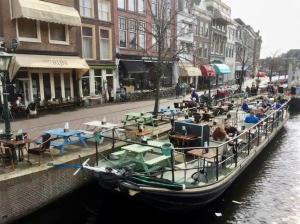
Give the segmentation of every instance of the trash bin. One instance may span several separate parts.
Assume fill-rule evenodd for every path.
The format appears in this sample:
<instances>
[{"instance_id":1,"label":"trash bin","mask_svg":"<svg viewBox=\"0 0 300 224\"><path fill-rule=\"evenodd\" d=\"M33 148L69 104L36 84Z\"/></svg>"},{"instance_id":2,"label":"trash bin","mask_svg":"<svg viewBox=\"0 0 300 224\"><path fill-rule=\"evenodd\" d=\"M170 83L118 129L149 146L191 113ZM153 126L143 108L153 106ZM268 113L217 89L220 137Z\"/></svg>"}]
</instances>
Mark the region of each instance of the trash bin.
<instances>
[{"instance_id":1,"label":"trash bin","mask_svg":"<svg viewBox=\"0 0 300 224\"><path fill-rule=\"evenodd\" d=\"M162 145L161 150L162 148L162 153L166 156L171 156L172 151L174 148L172 144L170 143L166 143Z\"/></svg>"}]
</instances>

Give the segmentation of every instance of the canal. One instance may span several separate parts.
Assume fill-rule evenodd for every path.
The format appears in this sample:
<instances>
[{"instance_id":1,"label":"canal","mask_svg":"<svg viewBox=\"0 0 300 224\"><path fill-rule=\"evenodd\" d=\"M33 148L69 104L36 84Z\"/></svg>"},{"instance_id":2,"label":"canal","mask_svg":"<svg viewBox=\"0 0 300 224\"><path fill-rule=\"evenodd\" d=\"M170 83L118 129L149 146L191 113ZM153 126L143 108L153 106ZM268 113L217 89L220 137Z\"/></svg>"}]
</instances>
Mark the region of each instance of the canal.
<instances>
[{"instance_id":1,"label":"canal","mask_svg":"<svg viewBox=\"0 0 300 224\"><path fill-rule=\"evenodd\" d=\"M300 224L300 218L300 114L294 114L275 139L257 159L229 189L213 204L205 208L189 213L181 213L172 214L154 211L140 203L127 198L121 198L99 189L96 183L91 184L21 220L17 223L44 224L62 223L85 224L108 223L118 222L127 223L141 223L148 222L159 223L163 222L172 223L209 223L213 224L220 223L275 223ZM215 216L219 212L222 216Z\"/></svg>"}]
</instances>

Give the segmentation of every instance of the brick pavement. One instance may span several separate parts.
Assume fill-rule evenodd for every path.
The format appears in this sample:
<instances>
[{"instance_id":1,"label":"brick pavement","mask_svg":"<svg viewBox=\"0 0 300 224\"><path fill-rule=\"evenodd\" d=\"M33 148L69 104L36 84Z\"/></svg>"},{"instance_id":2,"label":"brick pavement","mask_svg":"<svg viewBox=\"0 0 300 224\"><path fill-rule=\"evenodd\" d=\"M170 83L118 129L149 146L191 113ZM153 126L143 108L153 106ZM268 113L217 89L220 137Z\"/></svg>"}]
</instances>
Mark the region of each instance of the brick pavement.
<instances>
[{"instance_id":1,"label":"brick pavement","mask_svg":"<svg viewBox=\"0 0 300 224\"><path fill-rule=\"evenodd\" d=\"M69 122L70 128L79 129L84 129L83 123L94 120L102 120L104 116L108 122L120 124L122 119L124 119L124 115L129 112L146 112L153 111L154 104L154 100L146 100L148 101L133 102L129 102L118 104L105 105L97 107L89 108L80 108L80 109L62 112L57 112L56 114L52 114L42 115L37 118L27 119L15 121L11 123L13 132L21 129L29 134L31 138L37 137L42 134L45 130L53 128L63 127L65 122ZM169 98L167 99L162 99L160 102L161 107L172 106L176 98ZM0 129L4 129L4 123L0 123Z\"/></svg>"}]
</instances>

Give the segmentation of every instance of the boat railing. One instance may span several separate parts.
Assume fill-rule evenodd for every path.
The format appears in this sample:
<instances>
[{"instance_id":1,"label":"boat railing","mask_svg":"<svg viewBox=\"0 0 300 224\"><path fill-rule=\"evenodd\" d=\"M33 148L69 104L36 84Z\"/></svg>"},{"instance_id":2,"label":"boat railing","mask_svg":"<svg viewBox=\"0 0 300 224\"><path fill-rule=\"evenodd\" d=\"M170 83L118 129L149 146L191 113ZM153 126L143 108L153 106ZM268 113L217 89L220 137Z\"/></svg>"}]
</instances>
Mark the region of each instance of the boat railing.
<instances>
[{"instance_id":1,"label":"boat railing","mask_svg":"<svg viewBox=\"0 0 300 224\"><path fill-rule=\"evenodd\" d=\"M193 147L175 148L174 151L183 152L187 152L191 150L205 150L208 152L215 151L215 155L205 165L205 159L202 159L202 164L201 168L197 167L189 168L175 168L172 170L173 174L172 176L177 176L173 173L180 171L184 171L185 173L190 170L196 170L202 173L206 182L205 186L215 183L224 179L245 162L249 157L256 147L258 147L264 140L269 139L269 136L273 134L275 129L288 117L288 102L285 102L279 109L275 110L264 118L258 123L245 130L237 136L231 139L216 146L198 147ZM186 182L186 174L184 178ZM176 161L172 161L173 164Z\"/></svg>"}]
</instances>

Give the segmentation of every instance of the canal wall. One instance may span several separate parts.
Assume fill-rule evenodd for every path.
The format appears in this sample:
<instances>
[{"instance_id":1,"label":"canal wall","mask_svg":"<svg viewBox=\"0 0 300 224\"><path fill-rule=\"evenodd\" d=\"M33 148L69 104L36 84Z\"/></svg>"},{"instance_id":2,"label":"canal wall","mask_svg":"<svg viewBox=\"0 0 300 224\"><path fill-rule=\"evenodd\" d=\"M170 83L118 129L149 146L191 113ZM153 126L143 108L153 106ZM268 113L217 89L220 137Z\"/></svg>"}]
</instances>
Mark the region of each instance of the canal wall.
<instances>
[{"instance_id":1,"label":"canal wall","mask_svg":"<svg viewBox=\"0 0 300 224\"><path fill-rule=\"evenodd\" d=\"M75 176L73 175L76 169L60 168L54 167L44 163L39 166L34 164L30 168L22 169L16 172L11 172L0 175L0 224L8 223L14 221L32 213L41 208L72 192L93 180L94 176L93 176L87 172L80 172ZM83 148L79 153L66 154L62 156L56 157L54 161L50 161L56 164L66 164L70 165L75 164L79 164L89 158L90 159L89 164L94 164L95 160L95 148ZM170 124L169 123L156 127L153 134L158 136L163 134L170 130ZM110 153L112 149L112 145L111 143L99 146L99 151L103 155ZM116 143L114 147L119 147L124 143Z\"/></svg>"},{"instance_id":2,"label":"canal wall","mask_svg":"<svg viewBox=\"0 0 300 224\"><path fill-rule=\"evenodd\" d=\"M9 178L2 179L0 183L0 223L7 223L27 215L65 195L66 194L71 192L89 182L93 178L90 174L79 173L77 176L73 176L75 169L61 169L48 166L45 164L40 166L27 169L18 175L14 176L9 176ZM66 161L66 164L79 164L79 159L73 159L70 161ZM81 158L84 159L90 158L94 161L95 156L93 151L92 155L86 155Z\"/></svg>"}]
</instances>

